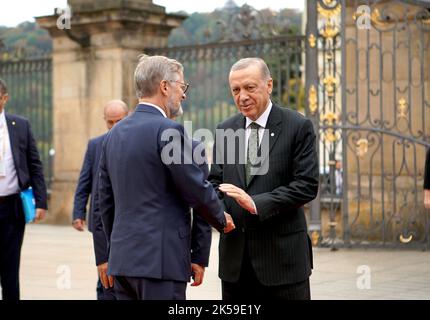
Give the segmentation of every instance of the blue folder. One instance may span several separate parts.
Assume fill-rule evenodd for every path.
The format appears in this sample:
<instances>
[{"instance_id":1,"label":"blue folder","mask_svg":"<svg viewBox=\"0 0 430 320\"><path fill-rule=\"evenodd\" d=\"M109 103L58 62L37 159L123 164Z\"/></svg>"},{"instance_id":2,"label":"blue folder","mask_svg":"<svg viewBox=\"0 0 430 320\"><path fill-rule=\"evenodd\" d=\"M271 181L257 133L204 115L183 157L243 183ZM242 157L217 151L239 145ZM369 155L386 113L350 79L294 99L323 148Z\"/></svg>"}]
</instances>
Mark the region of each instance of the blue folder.
<instances>
[{"instance_id":1,"label":"blue folder","mask_svg":"<svg viewBox=\"0 0 430 320\"><path fill-rule=\"evenodd\" d=\"M32 188L31 187L21 192L20 195L22 202L24 212L25 216L25 221L26 223L33 222L35 218L36 214L36 209L35 200Z\"/></svg>"}]
</instances>

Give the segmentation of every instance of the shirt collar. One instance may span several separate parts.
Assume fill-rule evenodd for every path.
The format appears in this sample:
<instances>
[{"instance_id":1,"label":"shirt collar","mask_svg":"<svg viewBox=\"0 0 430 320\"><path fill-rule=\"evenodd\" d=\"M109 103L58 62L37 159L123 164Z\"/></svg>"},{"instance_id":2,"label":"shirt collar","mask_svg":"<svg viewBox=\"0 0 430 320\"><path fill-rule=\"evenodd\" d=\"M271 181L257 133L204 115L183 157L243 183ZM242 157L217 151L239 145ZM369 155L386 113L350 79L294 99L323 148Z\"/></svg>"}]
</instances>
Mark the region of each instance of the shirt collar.
<instances>
[{"instance_id":1,"label":"shirt collar","mask_svg":"<svg viewBox=\"0 0 430 320\"><path fill-rule=\"evenodd\" d=\"M261 128L266 128L267 123L269 115L271 111L272 107L272 103L269 99L269 103L268 106L261 116L255 121L253 121L247 117L246 118L246 124L245 128L248 128L251 123L254 122L258 124Z\"/></svg>"},{"instance_id":2,"label":"shirt collar","mask_svg":"<svg viewBox=\"0 0 430 320\"><path fill-rule=\"evenodd\" d=\"M167 117L167 116L163 109L160 109L162 108L154 104L143 101L144 102L139 102L139 104L142 104L150 106L156 108L166 119Z\"/></svg>"}]
</instances>

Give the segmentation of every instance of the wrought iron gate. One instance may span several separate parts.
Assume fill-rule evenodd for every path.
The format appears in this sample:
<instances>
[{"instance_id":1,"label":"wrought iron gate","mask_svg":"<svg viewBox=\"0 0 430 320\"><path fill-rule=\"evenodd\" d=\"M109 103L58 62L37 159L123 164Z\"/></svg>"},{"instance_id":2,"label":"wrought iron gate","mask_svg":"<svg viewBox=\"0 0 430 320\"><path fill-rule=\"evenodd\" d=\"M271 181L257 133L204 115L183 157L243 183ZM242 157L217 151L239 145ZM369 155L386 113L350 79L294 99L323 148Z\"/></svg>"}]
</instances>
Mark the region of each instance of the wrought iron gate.
<instances>
[{"instance_id":1,"label":"wrought iron gate","mask_svg":"<svg viewBox=\"0 0 430 320\"><path fill-rule=\"evenodd\" d=\"M321 184L319 198L311 205L310 226L314 242L335 247L340 245L353 246L367 245L389 247L427 247L429 243L429 216L423 205L423 174L426 147L430 147L430 14L423 1L378 1L317 0L308 2L308 17L307 38L310 44L306 66L306 89L309 106L308 111L320 139L319 145Z\"/></svg>"},{"instance_id":2,"label":"wrought iron gate","mask_svg":"<svg viewBox=\"0 0 430 320\"><path fill-rule=\"evenodd\" d=\"M228 82L228 74L233 63L243 57L260 57L264 59L271 70L274 81L273 100L281 105L287 105L291 108L304 111L305 103L304 99L303 58L305 50L305 36L279 36L268 38L243 40L179 47L148 49L146 53L152 55L163 55L179 60L184 66L185 77L190 84L190 88L187 94L187 99L183 102L184 114L181 121L192 121L193 130L205 128L214 132L217 125L230 116L238 112L231 95ZM208 150L207 154L210 155L213 141L205 141Z\"/></svg>"},{"instance_id":3,"label":"wrought iron gate","mask_svg":"<svg viewBox=\"0 0 430 320\"><path fill-rule=\"evenodd\" d=\"M7 84L10 98L6 108L8 112L23 116L29 120L35 137L43 166L45 179L49 188L50 183L52 176L52 158L49 153L52 146L52 60L50 56L28 57L18 57L12 54L0 52L0 76Z\"/></svg>"}]
</instances>

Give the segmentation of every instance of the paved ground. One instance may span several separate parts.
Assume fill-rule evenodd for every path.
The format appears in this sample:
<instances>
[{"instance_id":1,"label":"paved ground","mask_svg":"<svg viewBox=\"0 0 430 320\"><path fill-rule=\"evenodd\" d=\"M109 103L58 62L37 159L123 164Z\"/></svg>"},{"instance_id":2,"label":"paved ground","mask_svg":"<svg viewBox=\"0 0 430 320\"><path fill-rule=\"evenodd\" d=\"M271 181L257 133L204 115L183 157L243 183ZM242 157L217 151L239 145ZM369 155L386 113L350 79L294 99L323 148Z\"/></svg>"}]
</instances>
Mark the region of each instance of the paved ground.
<instances>
[{"instance_id":1,"label":"paved ground","mask_svg":"<svg viewBox=\"0 0 430 320\"><path fill-rule=\"evenodd\" d=\"M334 252L325 249L315 248L314 253L314 271L311 277L312 299L430 299L430 252L413 251L363 250L348 250L344 249ZM27 227L22 253L21 274L21 294L23 299L95 299L95 287L97 278L90 232L79 233L70 227L63 227L43 225L31 225ZM218 235L214 232L210 264L206 272L204 284L199 287L189 287L187 294L189 299L220 299L220 282L217 276L217 253Z\"/></svg>"}]
</instances>

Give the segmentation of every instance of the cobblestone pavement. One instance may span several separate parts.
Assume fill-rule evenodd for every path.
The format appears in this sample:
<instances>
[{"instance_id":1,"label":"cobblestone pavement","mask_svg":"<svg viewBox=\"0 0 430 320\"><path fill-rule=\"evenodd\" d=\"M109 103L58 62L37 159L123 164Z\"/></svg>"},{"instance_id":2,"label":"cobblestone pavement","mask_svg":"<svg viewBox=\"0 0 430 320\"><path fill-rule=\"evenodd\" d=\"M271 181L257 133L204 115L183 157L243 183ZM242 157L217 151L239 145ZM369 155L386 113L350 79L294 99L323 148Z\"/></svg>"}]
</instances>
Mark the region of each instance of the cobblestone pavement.
<instances>
[{"instance_id":1,"label":"cobblestone pavement","mask_svg":"<svg viewBox=\"0 0 430 320\"><path fill-rule=\"evenodd\" d=\"M311 278L312 299L430 299L430 252L414 251L399 251L375 249L343 249L333 252L328 249L314 248L314 269ZM90 300L96 298L95 291L97 276L90 232L77 232L70 226L30 225L26 229L21 262L21 299L69 299ZM193 300L218 300L221 296L220 280L217 276L217 256L218 234L214 231L210 263L205 274L204 284L199 287L188 287L187 298Z\"/></svg>"}]
</instances>

